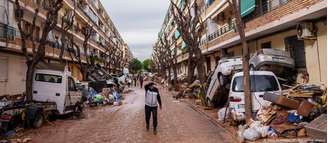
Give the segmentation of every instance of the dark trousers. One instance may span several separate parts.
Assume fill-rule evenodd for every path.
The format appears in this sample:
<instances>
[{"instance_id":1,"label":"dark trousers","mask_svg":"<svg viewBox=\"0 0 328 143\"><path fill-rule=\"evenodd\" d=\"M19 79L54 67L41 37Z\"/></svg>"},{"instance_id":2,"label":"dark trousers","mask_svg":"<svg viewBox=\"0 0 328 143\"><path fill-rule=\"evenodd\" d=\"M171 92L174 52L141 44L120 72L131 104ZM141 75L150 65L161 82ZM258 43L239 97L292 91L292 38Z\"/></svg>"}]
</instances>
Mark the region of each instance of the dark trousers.
<instances>
[{"instance_id":1,"label":"dark trousers","mask_svg":"<svg viewBox=\"0 0 328 143\"><path fill-rule=\"evenodd\" d=\"M146 123L148 127L149 125L149 123L151 115L152 113L153 119L153 126L155 131L157 127L157 106L155 107L151 107L147 105L145 105L145 111Z\"/></svg>"},{"instance_id":2,"label":"dark trousers","mask_svg":"<svg viewBox=\"0 0 328 143\"><path fill-rule=\"evenodd\" d=\"M140 88L143 88L143 81L140 81Z\"/></svg>"}]
</instances>

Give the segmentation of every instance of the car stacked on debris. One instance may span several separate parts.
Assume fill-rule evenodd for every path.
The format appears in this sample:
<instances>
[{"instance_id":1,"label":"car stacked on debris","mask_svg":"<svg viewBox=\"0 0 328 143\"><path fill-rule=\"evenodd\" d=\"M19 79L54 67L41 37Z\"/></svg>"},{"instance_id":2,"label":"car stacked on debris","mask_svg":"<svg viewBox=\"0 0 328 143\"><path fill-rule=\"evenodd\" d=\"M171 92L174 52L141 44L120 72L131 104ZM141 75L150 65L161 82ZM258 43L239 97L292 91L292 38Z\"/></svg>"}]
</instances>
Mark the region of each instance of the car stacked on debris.
<instances>
[{"instance_id":1,"label":"car stacked on debris","mask_svg":"<svg viewBox=\"0 0 328 143\"><path fill-rule=\"evenodd\" d=\"M249 65L251 71L269 71L273 72L279 81L279 85L293 85L296 79L295 72L295 65L294 61L290 56L289 52L284 51L275 49L262 49L258 51L250 58ZM209 82L207 89L206 96L207 104L211 106L221 106L225 105L228 100L228 96L233 75L242 70L242 62L241 57L233 57L231 58L227 58L221 59L216 67L214 72L210 75L208 80Z\"/></svg>"},{"instance_id":2,"label":"car stacked on debris","mask_svg":"<svg viewBox=\"0 0 328 143\"><path fill-rule=\"evenodd\" d=\"M295 63L288 52L274 49L261 49L250 58L250 84L253 118L254 120L247 124L239 126L238 134L241 140L249 140L254 141L261 138L267 137L271 138L284 137L290 138L297 137L303 137L308 136L319 141L326 142L326 116L327 98L326 85L302 84L296 84ZM245 105L243 85L243 72L231 72L227 74L226 79L220 77L220 71L232 71L239 68L231 68L235 65L239 65L240 59L237 63L235 58L220 60L214 72L210 77L211 81L207 89L207 99L217 99L216 103L226 103L225 108L221 108L218 112L219 121L226 121L228 120L237 124L244 123L239 121L245 120ZM230 66L224 66L227 62ZM221 91L228 90L228 92L218 92ZM230 97L225 99L222 97Z\"/></svg>"}]
</instances>

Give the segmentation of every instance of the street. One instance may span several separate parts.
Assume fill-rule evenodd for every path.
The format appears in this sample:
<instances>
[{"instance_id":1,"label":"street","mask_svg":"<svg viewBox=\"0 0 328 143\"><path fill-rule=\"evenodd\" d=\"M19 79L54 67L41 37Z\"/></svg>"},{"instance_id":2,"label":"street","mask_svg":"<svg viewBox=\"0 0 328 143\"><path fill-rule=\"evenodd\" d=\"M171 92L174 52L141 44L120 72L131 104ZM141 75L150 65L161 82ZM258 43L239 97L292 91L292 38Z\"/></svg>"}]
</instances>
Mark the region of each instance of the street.
<instances>
[{"instance_id":1,"label":"street","mask_svg":"<svg viewBox=\"0 0 328 143\"><path fill-rule=\"evenodd\" d=\"M232 137L222 128L216 126L184 103L176 101L161 88L161 94L163 105L163 109L158 112L159 120L158 135L153 135L152 130L146 132L144 117L144 90L137 88L133 88L134 91L130 92L125 98L125 100L121 106L106 106L95 109L86 109L86 118L79 120L59 120L50 123L38 129L28 131L26 135L27 136L32 138L32 142L39 143L70 143L74 142L85 143L111 142L115 143L119 142L140 143L168 142L170 143L174 142L197 143L203 142L210 143L224 142L228 143L233 142Z\"/></svg>"}]
</instances>

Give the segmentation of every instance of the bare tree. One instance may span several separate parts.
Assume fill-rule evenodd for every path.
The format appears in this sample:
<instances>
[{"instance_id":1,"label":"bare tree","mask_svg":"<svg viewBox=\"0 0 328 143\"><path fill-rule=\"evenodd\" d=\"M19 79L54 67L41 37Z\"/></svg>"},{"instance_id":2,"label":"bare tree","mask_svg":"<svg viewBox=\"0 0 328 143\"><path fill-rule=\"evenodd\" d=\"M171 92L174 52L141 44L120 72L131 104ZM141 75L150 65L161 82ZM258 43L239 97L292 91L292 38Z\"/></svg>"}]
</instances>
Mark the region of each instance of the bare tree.
<instances>
[{"instance_id":1,"label":"bare tree","mask_svg":"<svg viewBox=\"0 0 328 143\"><path fill-rule=\"evenodd\" d=\"M84 36L84 40L82 45L84 56L85 58L83 59L81 55L81 50L79 46L77 46L77 55L79 66L80 69L83 75L83 80L87 80L88 74L89 74L91 69L90 68L92 60L92 54L88 54L90 53L89 45L89 41L91 37L95 32L91 26L87 25L82 29L82 33Z\"/></svg>"},{"instance_id":2,"label":"bare tree","mask_svg":"<svg viewBox=\"0 0 328 143\"><path fill-rule=\"evenodd\" d=\"M199 7L197 1L190 3L188 0L185 4L185 6L180 7L175 3L171 0L171 12L173 16L173 18L177 26L177 30L181 33L181 36L183 40L186 44L188 49L187 50L189 56L188 61L188 76L189 82L192 82L192 78L194 74L195 68L197 68L198 75L198 79L202 82L201 83L205 82L206 78L205 68L204 61L205 63L205 58L201 51L200 44L200 43L204 28L204 24L201 18L201 12Z\"/></svg>"},{"instance_id":3,"label":"bare tree","mask_svg":"<svg viewBox=\"0 0 328 143\"><path fill-rule=\"evenodd\" d=\"M74 23L76 12L76 3L74 0L74 8L65 12L61 19L61 27L59 30L61 34L61 38L60 39L61 41L59 58L63 63L63 57L65 50L66 50L70 51L68 52L71 58L73 61L75 56L72 55L72 52L74 52L74 48L76 44L74 42L74 35L68 31L72 29ZM75 52L74 54L76 54Z\"/></svg>"},{"instance_id":4,"label":"bare tree","mask_svg":"<svg viewBox=\"0 0 328 143\"><path fill-rule=\"evenodd\" d=\"M34 11L31 31L23 27L24 17L24 8L20 4L20 0L15 0L16 12L16 16L18 28L20 32L21 38L21 50L26 59L27 68L26 77L26 97L28 102L31 102L33 99L32 93L33 81L33 77L37 64L44 59L46 52L46 46L50 43L48 40L48 34L56 27L57 23L58 16L58 12L63 6L62 0L56 0L46 1L47 8L45 8L47 12L46 17L42 31L41 38L37 37L36 28L36 22L39 12L39 8L36 8ZM28 46L29 41L32 43L32 53L29 53Z\"/></svg>"},{"instance_id":5,"label":"bare tree","mask_svg":"<svg viewBox=\"0 0 328 143\"><path fill-rule=\"evenodd\" d=\"M164 33L160 38L159 36L160 46L161 44L160 48L162 48L162 53L160 54L163 54L166 61L166 65L165 66L169 72L170 79L171 81L171 72L173 72L173 78L171 82L173 82L172 83L174 87L177 83L177 51L177 47L174 47L174 49L171 49L171 45L172 46L168 39L168 37L166 33ZM171 43L175 43L177 41L174 41Z\"/></svg>"},{"instance_id":6,"label":"bare tree","mask_svg":"<svg viewBox=\"0 0 328 143\"><path fill-rule=\"evenodd\" d=\"M250 83L249 64L249 57L250 59L249 53L249 49L247 45L247 41L245 35L245 24L242 19L240 13L240 1L238 0L230 0L233 1L228 3L232 6L234 15L236 19L236 23L238 31L242 45L242 52L243 72L243 85L245 100L245 107L246 119L248 122L251 118L252 110L252 106L250 90Z\"/></svg>"}]
</instances>

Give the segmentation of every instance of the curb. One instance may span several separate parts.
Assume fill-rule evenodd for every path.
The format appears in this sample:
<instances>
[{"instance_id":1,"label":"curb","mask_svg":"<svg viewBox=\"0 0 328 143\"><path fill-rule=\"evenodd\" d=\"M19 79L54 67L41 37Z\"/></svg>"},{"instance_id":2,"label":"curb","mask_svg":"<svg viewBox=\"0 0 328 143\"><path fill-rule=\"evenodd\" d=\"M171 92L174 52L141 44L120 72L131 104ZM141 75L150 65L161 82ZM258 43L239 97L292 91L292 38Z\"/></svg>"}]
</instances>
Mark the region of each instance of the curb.
<instances>
[{"instance_id":1,"label":"curb","mask_svg":"<svg viewBox=\"0 0 328 143\"><path fill-rule=\"evenodd\" d=\"M232 138L234 140L237 142L239 141L236 138L235 133L226 128L223 124L219 123L216 119L209 115L204 112L195 106L195 105L184 100L178 100L184 103L194 110L195 111L202 115L204 117L208 120L213 124L218 127L224 129Z\"/></svg>"}]
</instances>

